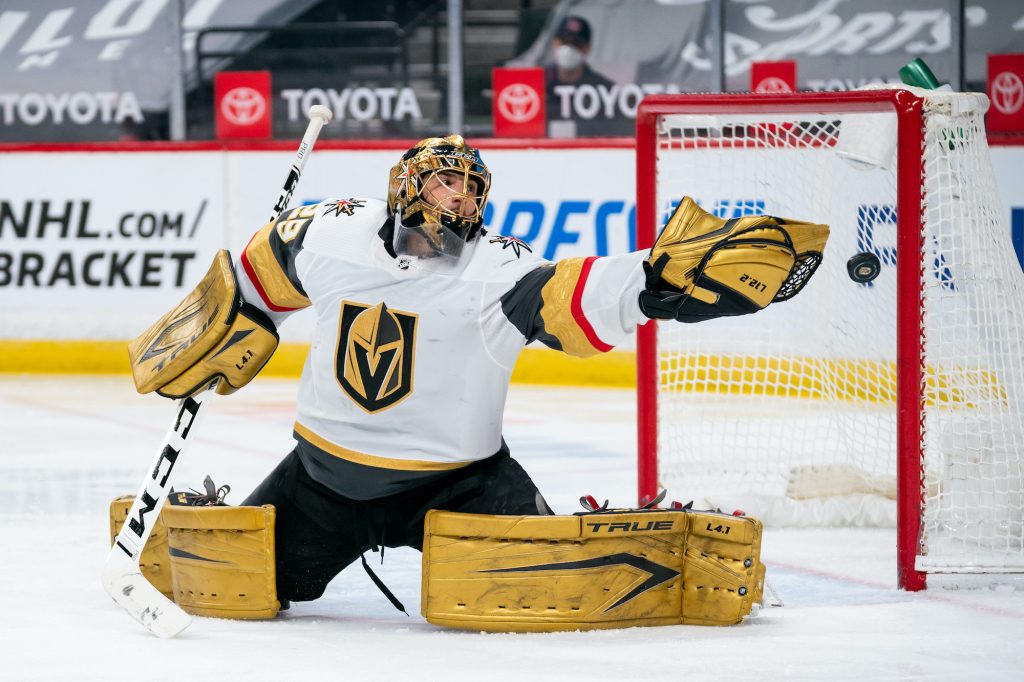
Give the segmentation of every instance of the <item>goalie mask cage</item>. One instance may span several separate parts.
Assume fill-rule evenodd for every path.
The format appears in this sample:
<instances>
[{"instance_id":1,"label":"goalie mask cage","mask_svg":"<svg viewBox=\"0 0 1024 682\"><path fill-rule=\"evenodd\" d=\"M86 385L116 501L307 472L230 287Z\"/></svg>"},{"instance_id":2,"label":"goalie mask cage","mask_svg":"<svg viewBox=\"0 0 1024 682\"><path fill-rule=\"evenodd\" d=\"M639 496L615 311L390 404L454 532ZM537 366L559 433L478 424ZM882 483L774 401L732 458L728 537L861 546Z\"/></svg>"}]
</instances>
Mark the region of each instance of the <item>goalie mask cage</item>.
<instances>
[{"instance_id":1,"label":"goalie mask cage","mask_svg":"<svg viewBox=\"0 0 1024 682\"><path fill-rule=\"evenodd\" d=\"M896 525L898 585L911 591L924 588L927 573L1024 573L1024 401L1024 281L999 204L985 136L983 95L880 89L843 93L655 96L643 100L637 116L637 230L639 247L647 248L684 194L724 219L759 213L829 224L831 233L820 268L799 296L751 315L692 324L649 322L638 335L639 491L641 505L665 487L672 497L758 516L768 525ZM863 251L877 255L882 269L873 281L858 284L848 275L847 260Z\"/></svg>"}]
</instances>

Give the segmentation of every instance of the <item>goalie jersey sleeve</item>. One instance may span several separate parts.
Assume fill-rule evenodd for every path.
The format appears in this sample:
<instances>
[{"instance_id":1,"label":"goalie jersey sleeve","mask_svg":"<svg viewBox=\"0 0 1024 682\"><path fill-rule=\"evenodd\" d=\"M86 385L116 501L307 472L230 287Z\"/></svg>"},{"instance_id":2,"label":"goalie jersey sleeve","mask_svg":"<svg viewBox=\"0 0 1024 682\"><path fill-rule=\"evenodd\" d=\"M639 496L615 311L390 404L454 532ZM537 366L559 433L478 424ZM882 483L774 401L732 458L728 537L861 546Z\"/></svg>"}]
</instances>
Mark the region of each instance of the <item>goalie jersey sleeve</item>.
<instances>
[{"instance_id":1,"label":"goalie jersey sleeve","mask_svg":"<svg viewBox=\"0 0 1024 682\"><path fill-rule=\"evenodd\" d=\"M540 265L530 271L501 297L502 312L528 342L537 341L575 357L586 357L610 350L624 341L645 318L640 311L637 302L643 284L642 261L644 253L634 253L616 257L571 258Z\"/></svg>"},{"instance_id":2,"label":"goalie jersey sleeve","mask_svg":"<svg viewBox=\"0 0 1024 682\"><path fill-rule=\"evenodd\" d=\"M242 252L236 264L236 270L243 298L263 311L278 325L291 313L311 305L296 269L295 258L301 250L306 232L315 215L316 204L288 210L255 233Z\"/></svg>"},{"instance_id":3,"label":"goalie jersey sleeve","mask_svg":"<svg viewBox=\"0 0 1024 682\"><path fill-rule=\"evenodd\" d=\"M505 399L515 361L525 345L534 340L578 357L603 352L625 340L644 319L637 300L643 284L642 252L618 257L567 259L553 264L533 254L525 243L511 237L482 233L463 253L454 271L434 270L434 263L392 254L383 238L389 225L384 202L371 199L337 199L293 210L258 231L240 255L236 268L242 296L278 323L297 309L312 307L316 323L299 386L294 431L303 464L313 478L346 497L365 500L395 494L505 451L501 430Z\"/></svg>"}]
</instances>

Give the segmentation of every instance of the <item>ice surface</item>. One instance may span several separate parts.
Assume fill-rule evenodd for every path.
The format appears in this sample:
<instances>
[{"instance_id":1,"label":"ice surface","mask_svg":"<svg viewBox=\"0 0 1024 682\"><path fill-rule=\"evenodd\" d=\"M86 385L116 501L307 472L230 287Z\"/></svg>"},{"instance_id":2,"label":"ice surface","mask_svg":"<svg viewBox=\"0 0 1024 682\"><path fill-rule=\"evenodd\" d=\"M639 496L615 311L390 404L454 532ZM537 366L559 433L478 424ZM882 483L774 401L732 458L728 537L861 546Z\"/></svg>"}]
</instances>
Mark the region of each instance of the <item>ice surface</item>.
<instances>
[{"instance_id":1,"label":"ice surface","mask_svg":"<svg viewBox=\"0 0 1024 682\"><path fill-rule=\"evenodd\" d=\"M296 604L272 622L244 622L199 618L177 640L159 640L129 619L104 593L99 577L108 542L107 506L115 495L135 492L172 415L169 401L135 394L128 377L0 378L0 609L0 680L447 680L711 680L734 679L855 680L1024 679L1024 591L1001 588L907 594L895 590L894 536L891 530L766 531L764 556L769 576L786 605L727 629L684 626L577 633L501 635L445 631L419 617L420 555L412 550L388 550L382 567L376 555L367 555L377 572L414 615L407 617L395 611L356 564L343 571L320 601ZM633 392L513 386L506 414L505 435L514 455L525 465L557 512L575 512L583 492L624 505L635 501L636 478ZM295 382L261 379L234 396L212 399L199 435L177 470L177 488L198 487L205 473L233 486L228 501L237 503L290 450Z\"/></svg>"}]
</instances>

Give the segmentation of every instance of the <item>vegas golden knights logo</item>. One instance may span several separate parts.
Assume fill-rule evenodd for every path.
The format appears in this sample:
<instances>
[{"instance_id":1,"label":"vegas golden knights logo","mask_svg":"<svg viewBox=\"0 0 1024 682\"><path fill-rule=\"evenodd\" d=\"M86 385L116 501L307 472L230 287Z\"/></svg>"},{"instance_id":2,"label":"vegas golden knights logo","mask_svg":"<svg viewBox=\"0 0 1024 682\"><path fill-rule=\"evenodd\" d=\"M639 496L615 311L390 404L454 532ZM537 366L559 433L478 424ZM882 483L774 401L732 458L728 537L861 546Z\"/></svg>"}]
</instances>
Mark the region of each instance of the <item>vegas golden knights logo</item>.
<instances>
[{"instance_id":1,"label":"vegas golden knights logo","mask_svg":"<svg viewBox=\"0 0 1024 682\"><path fill-rule=\"evenodd\" d=\"M410 394L413 388L413 372L417 315L388 308L383 302L375 306L343 301L341 311L336 364L336 376L343 390L361 407L368 412L373 413L392 407Z\"/></svg>"}]
</instances>

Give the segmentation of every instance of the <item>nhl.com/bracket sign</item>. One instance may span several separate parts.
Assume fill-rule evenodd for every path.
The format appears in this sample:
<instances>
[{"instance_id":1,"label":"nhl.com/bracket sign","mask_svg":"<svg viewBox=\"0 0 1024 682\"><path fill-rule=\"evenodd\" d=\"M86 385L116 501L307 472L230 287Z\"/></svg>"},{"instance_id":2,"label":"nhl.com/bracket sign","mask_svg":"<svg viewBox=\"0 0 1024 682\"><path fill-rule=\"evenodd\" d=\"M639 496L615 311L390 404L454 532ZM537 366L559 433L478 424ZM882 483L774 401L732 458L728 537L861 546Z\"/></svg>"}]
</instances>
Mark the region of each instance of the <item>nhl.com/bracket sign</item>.
<instances>
[{"instance_id":1,"label":"nhl.com/bracket sign","mask_svg":"<svg viewBox=\"0 0 1024 682\"><path fill-rule=\"evenodd\" d=\"M499 68L492 70L494 136L499 137L543 137L546 133L546 112L544 70L540 68Z\"/></svg>"},{"instance_id":2,"label":"nhl.com/bracket sign","mask_svg":"<svg viewBox=\"0 0 1024 682\"><path fill-rule=\"evenodd\" d=\"M219 139L232 138L263 139L271 137L271 80L269 70L268 71L222 72L216 74L214 86L215 96L216 135Z\"/></svg>"},{"instance_id":3,"label":"nhl.com/bracket sign","mask_svg":"<svg viewBox=\"0 0 1024 682\"><path fill-rule=\"evenodd\" d=\"M988 94L991 104L986 122L990 131L1011 132L1024 132L1024 54L989 54L988 59Z\"/></svg>"}]
</instances>

